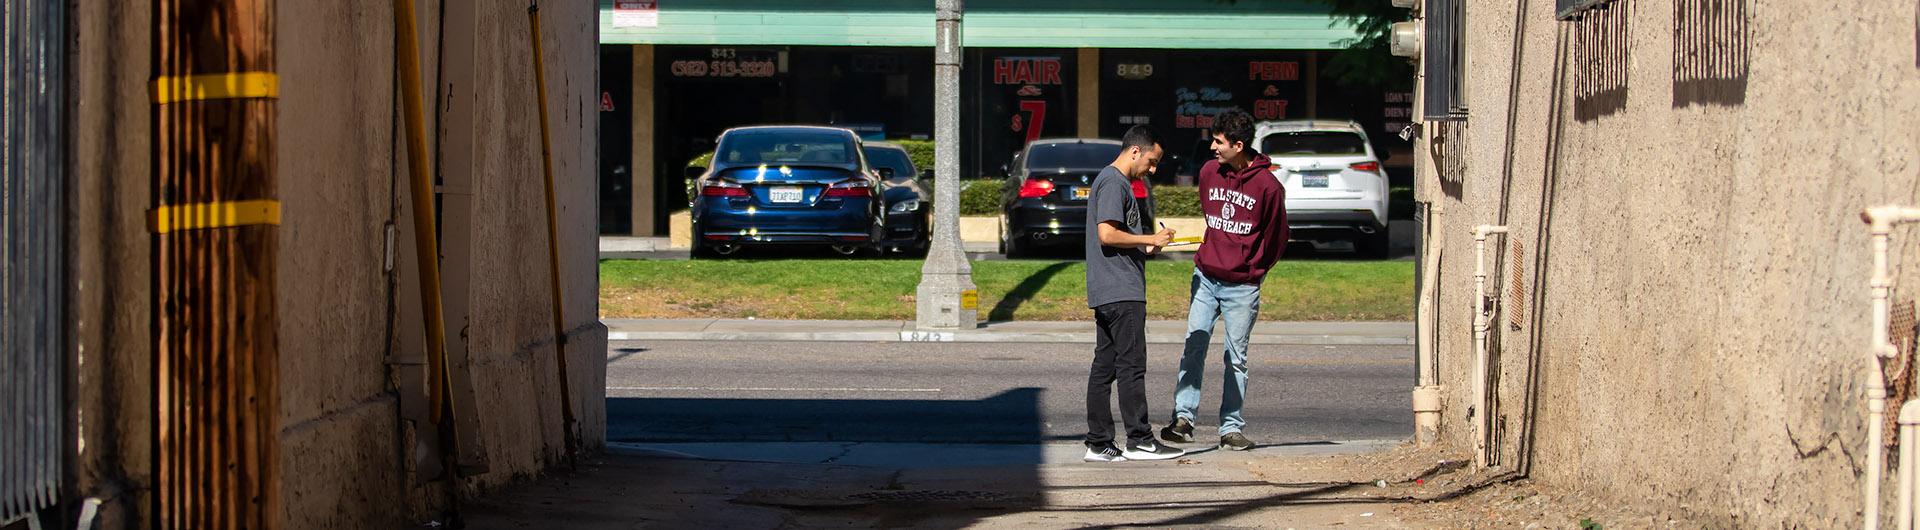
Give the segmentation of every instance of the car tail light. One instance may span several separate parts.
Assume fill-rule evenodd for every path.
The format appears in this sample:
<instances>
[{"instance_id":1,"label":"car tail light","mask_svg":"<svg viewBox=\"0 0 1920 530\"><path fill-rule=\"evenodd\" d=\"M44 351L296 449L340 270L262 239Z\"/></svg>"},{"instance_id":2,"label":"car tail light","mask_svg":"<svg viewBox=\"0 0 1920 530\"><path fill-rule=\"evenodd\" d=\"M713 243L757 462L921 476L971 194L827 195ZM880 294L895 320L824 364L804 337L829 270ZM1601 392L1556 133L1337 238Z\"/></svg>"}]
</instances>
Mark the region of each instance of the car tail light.
<instances>
[{"instance_id":1,"label":"car tail light","mask_svg":"<svg viewBox=\"0 0 1920 530\"><path fill-rule=\"evenodd\" d=\"M850 179L832 185L824 194L828 197L851 198L858 198L871 197L873 192L873 184L865 179Z\"/></svg>"},{"instance_id":2,"label":"car tail light","mask_svg":"<svg viewBox=\"0 0 1920 530\"><path fill-rule=\"evenodd\" d=\"M1351 164L1349 168L1354 170L1368 172L1379 172L1380 167L1378 162L1370 161Z\"/></svg>"},{"instance_id":3,"label":"car tail light","mask_svg":"<svg viewBox=\"0 0 1920 530\"><path fill-rule=\"evenodd\" d=\"M1144 180L1132 180L1131 183L1133 195L1136 199L1145 199L1148 195L1148 188Z\"/></svg>"},{"instance_id":4,"label":"car tail light","mask_svg":"<svg viewBox=\"0 0 1920 530\"><path fill-rule=\"evenodd\" d=\"M701 195L707 197L726 197L741 198L749 196L748 191L738 184L724 181L714 181L702 187L701 191Z\"/></svg>"},{"instance_id":5,"label":"car tail light","mask_svg":"<svg viewBox=\"0 0 1920 530\"><path fill-rule=\"evenodd\" d=\"M1024 199L1045 197L1053 192L1055 184L1049 180L1028 178L1024 181L1019 192L1019 197Z\"/></svg>"}]
</instances>

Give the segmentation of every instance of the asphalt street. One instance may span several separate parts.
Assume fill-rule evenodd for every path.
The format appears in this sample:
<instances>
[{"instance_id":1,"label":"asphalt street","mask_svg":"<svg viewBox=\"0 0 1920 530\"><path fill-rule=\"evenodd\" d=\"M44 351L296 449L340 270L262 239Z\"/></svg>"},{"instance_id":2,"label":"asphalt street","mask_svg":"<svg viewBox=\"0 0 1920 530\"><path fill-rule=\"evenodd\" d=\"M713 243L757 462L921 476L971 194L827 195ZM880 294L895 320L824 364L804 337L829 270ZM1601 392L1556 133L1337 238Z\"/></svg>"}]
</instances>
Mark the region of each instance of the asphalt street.
<instances>
[{"instance_id":1,"label":"asphalt street","mask_svg":"<svg viewBox=\"0 0 1920 530\"><path fill-rule=\"evenodd\" d=\"M612 442L830 442L1063 443L1081 439L1085 432L1085 383L1092 345L911 343L618 341L610 345L608 369L608 439ZM1255 346L1251 350L1246 433L1261 445L1299 445L1333 441L1402 439L1411 435L1410 390L1414 382L1412 346ZM1169 419L1180 345L1150 345L1147 384L1151 417L1157 428ZM1199 422L1201 442L1208 442L1218 425L1220 354L1217 345L1209 358Z\"/></svg>"}]
</instances>

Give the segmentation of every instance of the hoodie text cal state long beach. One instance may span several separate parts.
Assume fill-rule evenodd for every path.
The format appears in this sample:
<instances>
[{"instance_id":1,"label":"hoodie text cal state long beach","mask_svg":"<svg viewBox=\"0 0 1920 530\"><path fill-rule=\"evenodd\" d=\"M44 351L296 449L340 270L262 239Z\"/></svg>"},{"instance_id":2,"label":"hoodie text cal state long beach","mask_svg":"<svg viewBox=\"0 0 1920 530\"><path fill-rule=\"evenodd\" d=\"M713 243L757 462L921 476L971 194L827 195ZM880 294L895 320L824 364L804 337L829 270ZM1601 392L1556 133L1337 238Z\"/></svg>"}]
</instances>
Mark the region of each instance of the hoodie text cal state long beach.
<instances>
[{"instance_id":1,"label":"hoodie text cal state long beach","mask_svg":"<svg viewBox=\"0 0 1920 530\"><path fill-rule=\"evenodd\" d=\"M1203 241L1194 258L1198 269L1215 280L1240 284L1261 282L1271 266L1282 255L1289 237L1285 211L1285 188L1273 174L1271 160L1265 155L1255 154L1246 167L1236 171L1214 159L1202 167L1198 179L1199 201L1207 226Z\"/></svg>"}]
</instances>

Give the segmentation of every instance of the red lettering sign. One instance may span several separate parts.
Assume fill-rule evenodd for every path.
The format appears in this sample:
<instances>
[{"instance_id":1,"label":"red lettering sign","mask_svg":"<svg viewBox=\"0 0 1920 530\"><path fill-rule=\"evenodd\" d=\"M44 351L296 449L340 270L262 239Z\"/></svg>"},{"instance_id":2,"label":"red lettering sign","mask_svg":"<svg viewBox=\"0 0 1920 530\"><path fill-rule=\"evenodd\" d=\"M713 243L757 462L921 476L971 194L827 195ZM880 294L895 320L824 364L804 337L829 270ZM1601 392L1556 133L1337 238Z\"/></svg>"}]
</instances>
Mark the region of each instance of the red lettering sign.
<instances>
[{"instance_id":1,"label":"red lettering sign","mask_svg":"<svg viewBox=\"0 0 1920 530\"><path fill-rule=\"evenodd\" d=\"M1248 63L1248 80L1267 81L1297 81L1299 77L1299 67L1298 62L1291 62L1253 61Z\"/></svg>"},{"instance_id":2,"label":"red lettering sign","mask_svg":"<svg viewBox=\"0 0 1920 530\"><path fill-rule=\"evenodd\" d=\"M1042 132L1046 113L1047 102L1043 100L1021 100L1019 104L1021 111L1028 113L1030 117L1026 124L1026 143L1030 143L1039 138Z\"/></svg>"},{"instance_id":3,"label":"red lettering sign","mask_svg":"<svg viewBox=\"0 0 1920 530\"><path fill-rule=\"evenodd\" d=\"M1286 109L1289 101L1281 99L1263 99L1255 101L1254 118L1261 120L1277 120L1286 118Z\"/></svg>"},{"instance_id":4,"label":"red lettering sign","mask_svg":"<svg viewBox=\"0 0 1920 530\"><path fill-rule=\"evenodd\" d=\"M993 67L994 71L993 76L994 83L1000 85L1023 85L1030 84L1059 85L1063 84L1062 72L1063 68L1059 58L996 58Z\"/></svg>"}]
</instances>

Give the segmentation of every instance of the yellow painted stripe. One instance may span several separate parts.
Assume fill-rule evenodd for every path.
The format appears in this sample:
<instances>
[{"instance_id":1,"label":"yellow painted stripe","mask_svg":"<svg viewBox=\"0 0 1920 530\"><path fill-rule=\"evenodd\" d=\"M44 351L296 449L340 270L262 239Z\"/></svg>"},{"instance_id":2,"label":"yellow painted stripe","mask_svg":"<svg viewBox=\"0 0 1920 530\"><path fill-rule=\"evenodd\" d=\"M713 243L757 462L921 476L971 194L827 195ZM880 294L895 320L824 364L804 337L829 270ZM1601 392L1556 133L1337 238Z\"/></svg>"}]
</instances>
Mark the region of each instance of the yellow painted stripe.
<instances>
[{"instance_id":1,"label":"yellow painted stripe","mask_svg":"<svg viewBox=\"0 0 1920 530\"><path fill-rule=\"evenodd\" d=\"M278 98L278 79L276 74L268 72L245 72L240 73L181 76L164 76L153 80L150 87L154 104L167 104L176 102L221 99Z\"/></svg>"},{"instance_id":2,"label":"yellow painted stripe","mask_svg":"<svg viewBox=\"0 0 1920 530\"><path fill-rule=\"evenodd\" d=\"M279 225L281 220L280 202L273 200L245 200L161 206L150 212L149 227L152 232L162 234L176 231L256 225Z\"/></svg>"}]
</instances>

